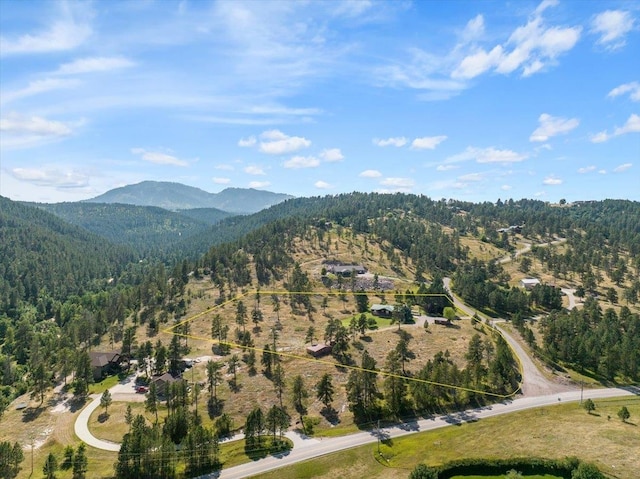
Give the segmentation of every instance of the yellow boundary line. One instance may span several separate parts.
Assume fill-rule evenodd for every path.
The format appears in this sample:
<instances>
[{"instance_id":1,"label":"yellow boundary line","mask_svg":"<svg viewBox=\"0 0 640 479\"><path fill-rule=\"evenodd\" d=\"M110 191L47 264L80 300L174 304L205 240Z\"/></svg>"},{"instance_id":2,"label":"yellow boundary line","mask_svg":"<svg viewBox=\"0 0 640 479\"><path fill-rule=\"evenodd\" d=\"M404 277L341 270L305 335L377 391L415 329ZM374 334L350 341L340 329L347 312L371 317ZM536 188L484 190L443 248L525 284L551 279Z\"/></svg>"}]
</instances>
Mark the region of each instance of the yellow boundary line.
<instances>
[{"instance_id":1,"label":"yellow boundary line","mask_svg":"<svg viewBox=\"0 0 640 479\"><path fill-rule=\"evenodd\" d=\"M372 295L377 296L379 292L344 292L301 292L279 291L265 291L257 290L253 292L247 292L209 308L177 323L168 328L162 329L162 332L176 336L199 340L207 341L213 344L222 344L236 349L249 350L262 353L266 352L283 357L328 365L351 370L373 373L381 376L398 378L407 381L422 383L433 386L452 389L505 399L513 397L521 390L522 382L520 381L517 388L509 394L500 394L454 385L441 383L392 373L381 370L372 370L352 365L344 365L339 363L281 351L266 350L261 348L243 346L233 342L216 340L211 338L179 333L173 331L178 327L195 320L232 302L237 301L251 294L268 295L279 295L290 296L295 294L312 296L338 296L344 294L355 295ZM412 296L419 297L445 297L456 311L468 314L455 306L447 294L427 293L413 293ZM482 324L500 335L505 340L500 330L484 322ZM522 366L518 357L514 351L514 356L519 365L522 373ZM389 293L395 296L397 293Z\"/></svg>"}]
</instances>

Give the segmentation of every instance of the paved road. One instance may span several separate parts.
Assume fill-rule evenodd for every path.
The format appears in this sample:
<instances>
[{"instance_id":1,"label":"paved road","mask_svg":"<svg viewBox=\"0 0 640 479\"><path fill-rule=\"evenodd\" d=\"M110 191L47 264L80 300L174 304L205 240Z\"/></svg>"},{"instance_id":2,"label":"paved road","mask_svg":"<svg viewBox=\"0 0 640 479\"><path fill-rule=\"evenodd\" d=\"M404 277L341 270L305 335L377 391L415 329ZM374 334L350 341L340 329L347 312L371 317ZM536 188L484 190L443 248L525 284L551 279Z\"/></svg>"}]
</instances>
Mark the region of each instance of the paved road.
<instances>
[{"instance_id":1,"label":"paved road","mask_svg":"<svg viewBox=\"0 0 640 479\"><path fill-rule=\"evenodd\" d=\"M94 410L100 407L100 399L101 395L96 394L89 397L93 400L81 412L76 420L74 427L75 433L78 437L81 440L88 445L103 450L117 452L120 448L120 444L99 439L92 435L88 428L89 419Z\"/></svg>"},{"instance_id":2,"label":"paved road","mask_svg":"<svg viewBox=\"0 0 640 479\"><path fill-rule=\"evenodd\" d=\"M522 373L522 380L521 387L523 395L528 396L536 396L548 394L554 394L558 392L574 389L569 386L558 384L548 380L539 370L517 340L502 328L500 326L500 320L491 320L465 304L456 296L452 292L450 286L451 278L444 278L443 283L445 288L453 298L455 307L461 310L470 316L476 314L486 323L496 328L502 335L515 353L521 365Z\"/></svg>"},{"instance_id":3,"label":"paved road","mask_svg":"<svg viewBox=\"0 0 640 479\"><path fill-rule=\"evenodd\" d=\"M260 460L225 469L221 471L201 476L197 479L239 479L249 477L275 469L335 452L367 444L375 443L379 437L377 431L371 431L333 438L311 439L298 438L294 448L286 454L268 457ZM383 439L399 437L414 433L427 431L465 422L470 422L485 418L524 410L537 407L553 405L559 402L580 401L580 391L570 391L556 394L534 397L523 397L510 402L495 404L484 408L465 411L449 415L430 418L382 429L379 434ZM624 389L612 389L592 390L584 393L584 398L598 399L628 395L640 394L640 391L632 391Z\"/></svg>"}]
</instances>

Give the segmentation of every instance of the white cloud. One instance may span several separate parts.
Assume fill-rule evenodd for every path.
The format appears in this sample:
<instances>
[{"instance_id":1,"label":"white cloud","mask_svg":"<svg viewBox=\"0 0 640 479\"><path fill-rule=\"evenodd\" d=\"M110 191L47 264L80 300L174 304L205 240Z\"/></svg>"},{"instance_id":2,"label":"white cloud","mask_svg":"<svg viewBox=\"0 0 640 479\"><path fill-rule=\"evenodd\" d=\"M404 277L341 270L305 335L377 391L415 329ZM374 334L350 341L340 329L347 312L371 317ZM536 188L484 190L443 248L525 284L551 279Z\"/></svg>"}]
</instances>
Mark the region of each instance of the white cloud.
<instances>
[{"instance_id":1,"label":"white cloud","mask_svg":"<svg viewBox=\"0 0 640 479\"><path fill-rule=\"evenodd\" d=\"M624 125L621 127L616 127L611 135L605 130L596 134L591 137L591 141L594 143L599 143L607 141L615 137L629 133L640 133L640 115L635 114L631 114Z\"/></svg>"},{"instance_id":2,"label":"white cloud","mask_svg":"<svg viewBox=\"0 0 640 479\"><path fill-rule=\"evenodd\" d=\"M470 173L468 174L462 175L458 177L458 180L464 182L478 182L484 180L484 174L480 173Z\"/></svg>"},{"instance_id":3,"label":"white cloud","mask_svg":"<svg viewBox=\"0 0 640 479\"><path fill-rule=\"evenodd\" d=\"M543 180L543 184L548 185L559 185L563 183L563 180L554 176L555 175L552 175L547 177Z\"/></svg>"},{"instance_id":4,"label":"white cloud","mask_svg":"<svg viewBox=\"0 0 640 479\"><path fill-rule=\"evenodd\" d=\"M381 172L377 170L363 170L359 175L360 177L369 178L378 178L382 176Z\"/></svg>"},{"instance_id":5,"label":"white cloud","mask_svg":"<svg viewBox=\"0 0 640 479\"><path fill-rule=\"evenodd\" d=\"M452 73L453 78L471 79L498 65L503 55L503 48L499 45L488 52L482 49L464 58L460 64Z\"/></svg>"},{"instance_id":6,"label":"white cloud","mask_svg":"<svg viewBox=\"0 0 640 479\"><path fill-rule=\"evenodd\" d=\"M591 139L590 139L592 143L600 143L608 141L611 137L605 130L598 133L594 135L592 135Z\"/></svg>"},{"instance_id":7,"label":"white cloud","mask_svg":"<svg viewBox=\"0 0 640 479\"><path fill-rule=\"evenodd\" d=\"M602 169L598 171L598 173L603 175L608 173L607 172L605 169Z\"/></svg>"},{"instance_id":8,"label":"white cloud","mask_svg":"<svg viewBox=\"0 0 640 479\"><path fill-rule=\"evenodd\" d=\"M582 167L577 170L579 174L584 174L592 172L596 170L596 166L590 165L591 166L583 167Z\"/></svg>"},{"instance_id":9,"label":"white cloud","mask_svg":"<svg viewBox=\"0 0 640 479\"><path fill-rule=\"evenodd\" d=\"M3 92L0 95L0 103L5 104L19 99L28 97L49 91L63 89L68 89L76 87L81 83L77 80L73 79L46 78L41 80L37 80L29 82L28 86L19 90Z\"/></svg>"},{"instance_id":10,"label":"white cloud","mask_svg":"<svg viewBox=\"0 0 640 479\"><path fill-rule=\"evenodd\" d=\"M27 117L16 113L10 113L6 118L0 118L0 146L3 148L26 148L34 146L50 141L70 136L73 132L72 126L82 125L82 121L75 124L51 120L36 116Z\"/></svg>"},{"instance_id":11,"label":"white cloud","mask_svg":"<svg viewBox=\"0 0 640 479\"><path fill-rule=\"evenodd\" d=\"M306 157L304 156L295 156L290 159L284 162L283 167L292 169L307 168L312 168L316 167L320 165L320 161L318 158L311 156Z\"/></svg>"},{"instance_id":12,"label":"white cloud","mask_svg":"<svg viewBox=\"0 0 640 479\"><path fill-rule=\"evenodd\" d=\"M321 152L319 156L326 162L336 162L344 160L344 156L339 148L332 148L330 149L326 149Z\"/></svg>"},{"instance_id":13,"label":"white cloud","mask_svg":"<svg viewBox=\"0 0 640 479\"><path fill-rule=\"evenodd\" d=\"M89 182L89 176L83 173L71 170L62 170L58 168L15 168L11 170L12 176L17 179L40 186L48 186L60 188L82 188L87 186Z\"/></svg>"},{"instance_id":14,"label":"white cloud","mask_svg":"<svg viewBox=\"0 0 640 479\"><path fill-rule=\"evenodd\" d=\"M616 173L619 173L624 172L630 169L633 165L632 163L626 163L616 167L613 171Z\"/></svg>"},{"instance_id":15,"label":"white cloud","mask_svg":"<svg viewBox=\"0 0 640 479\"><path fill-rule=\"evenodd\" d=\"M92 30L89 25L81 23L76 23L73 18L68 18L53 23L48 30L32 34L26 34L16 38L8 38L4 36L0 36L0 55L4 56L18 54L25 54L55 52L74 49L83 43L91 35Z\"/></svg>"},{"instance_id":16,"label":"white cloud","mask_svg":"<svg viewBox=\"0 0 640 479\"><path fill-rule=\"evenodd\" d=\"M268 187L271 183L268 181L251 181L248 185L249 188L259 189Z\"/></svg>"},{"instance_id":17,"label":"white cloud","mask_svg":"<svg viewBox=\"0 0 640 479\"><path fill-rule=\"evenodd\" d=\"M640 101L640 83L635 81L633 82L627 83L619 86L613 89L608 93L607 97L616 97L624 94L629 93L629 96L632 101Z\"/></svg>"},{"instance_id":18,"label":"white cloud","mask_svg":"<svg viewBox=\"0 0 640 479\"><path fill-rule=\"evenodd\" d=\"M169 165L185 167L188 166L188 162L166 153L160 152L149 151L142 148L132 148L131 151L133 154L140 155L142 160L152 163L160 165Z\"/></svg>"},{"instance_id":19,"label":"white cloud","mask_svg":"<svg viewBox=\"0 0 640 479\"><path fill-rule=\"evenodd\" d=\"M384 186L389 186L399 188L410 188L415 185L415 181L410 178L393 177L389 177L382 180L380 184Z\"/></svg>"},{"instance_id":20,"label":"white cloud","mask_svg":"<svg viewBox=\"0 0 640 479\"><path fill-rule=\"evenodd\" d=\"M263 141L260 142L259 149L262 152L267 154L280 155L293 152L311 146L311 141L303 137L289 136L278 130L270 130L262 133L260 136Z\"/></svg>"},{"instance_id":21,"label":"white cloud","mask_svg":"<svg viewBox=\"0 0 640 479\"><path fill-rule=\"evenodd\" d=\"M635 132L640 132L640 116L636 114L631 114L626 123L621 127L615 128L613 135L617 136L628 133Z\"/></svg>"},{"instance_id":22,"label":"white cloud","mask_svg":"<svg viewBox=\"0 0 640 479\"><path fill-rule=\"evenodd\" d=\"M443 165L438 165L436 169L438 171L448 171L459 168L459 166L452 164L447 164Z\"/></svg>"},{"instance_id":23,"label":"white cloud","mask_svg":"<svg viewBox=\"0 0 640 479\"><path fill-rule=\"evenodd\" d=\"M625 45L625 35L634 28L634 20L630 13L626 11L616 10L607 10L593 17L591 31L601 36L596 43L603 45L607 48L612 49L616 49Z\"/></svg>"},{"instance_id":24,"label":"white cloud","mask_svg":"<svg viewBox=\"0 0 640 479\"><path fill-rule=\"evenodd\" d=\"M213 183L218 184L229 184L231 183L231 179L227 178L219 177L213 177L212 179Z\"/></svg>"},{"instance_id":25,"label":"white cloud","mask_svg":"<svg viewBox=\"0 0 640 479\"><path fill-rule=\"evenodd\" d=\"M513 188L511 187L513 186L509 185L506 184L501 186L501 190L505 191L509 191Z\"/></svg>"},{"instance_id":26,"label":"white cloud","mask_svg":"<svg viewBox=\"0 0 640 479\"><path fill-rule=\"evenodd\" d=\"M554 117L546 113L542 113L539 118L539 126L530 136L529 140L533 142L543 142L548 141L550 137L556 136L561 134L565 134L576 128L579 124L579 120L575 118L568 119L560 117Z\"/></svg>"},{"instance_id":27,"label":"white cloud","mask_svg":"<svg viewBox=\"0 0 640 479\"><path fill-rule=\"evenodd\" d=\"M477 16L472 19L468 21L462 34L462 38L464 42L470 42L475 40L481 37L484 33L485 29L484 18L482 14L478 14Z\"/></svg>"},{"instance_id":28,"label":"white cloud","mask_svg":"<svg viewBox=\"0 0 640 479\"><path fill-rule=\"evenodd\" d=\"M478 48L463 58L451 74L452 78L465 80L474 78L490 70L503 74L508 74L519 69L525 77L541 71L547 66L556 62L557 57L573 48L581 36L581 26L569 27L549 26L545 24L542 14L548 7L556 6L557 2L553 1L545 1L540 4L526 24L515 29L506 42L499 44L488 50Z\"/></svg>"},{"instance_id":29,"label":"white cloud","mask_svg":"<svg viewBox=\"0 0 640 479\"><path fill-rule=\"evenodd\" d=\"M411 149L428 149L432 150L436 148L440 143L447 139L447 136L443 135L438 136L418 138L414 139L411 145Z\"/></svg>"},{"instance_id":30,"label":"white cloud","mask_svg":"<svg viewBox=\"0 0 640 479\"><path fill-rule=\"evenodd\" d=\"M134 66L134 62L124 57L90 57L74 60L73 62L62 64L54 74L61 75L70 75L110 71L117 70Z\"/></svg>"},{"instance_id":31,"label":"white cloud","mask_svg":"<svg viewBox=\"0 0 640 479\"><path fill-rule=\"evenodd\" d=\"M393 137L386 139L381 139L373 138L373 144L382 147L390 146L401 147L407 144L407 138L403 137Z\"/></svg>"},{"instance_id":32,"label":"white cloud","mask_svg":"<svg viewBox=\"0 0 640 479\"><path fill-rule=\"evenodd\" d=\"M251 147L255 145L256 145L257 141L255 137L256 136L251 136L247 138L241 138L238 142L238 146L241 147Z\"/></svg>"},{"instance_id":33,"label":"white cloud","mask_svg":"<svg viewBox=\"0 0 640 479\"><path fill-rule=\"evenodd\" d=\"M320 180L314 183L314 186L319 189L327 189L331 188L331 186L330 184Z\"/></svg>"},{"instance_id":34,"label":"white cloud","mask_svg":"<svg viewBox=\"0 0 640 479\"><path fill-rule=\"evenodd\" d=\"M244 172L251 175L266 175L266 173L262 167L253 165L251 165L244 168L243 169Z\"/></svg>"},{"instance_id":35,"label":"white cloud","mask_svg":"<svg viewBox=\"0 0 640 479\"><path fill-rule=\"evenodd\" d=\"M478 163L501 163L506 164L511 163L520 162L528 158L528 155L515 152L516 151L505 149L498 149L491 147L486 148L468 147L463 152L449 157L445 160L445 164L457 163L460 162L474 160Z\"/></svg>"}]
</instances>

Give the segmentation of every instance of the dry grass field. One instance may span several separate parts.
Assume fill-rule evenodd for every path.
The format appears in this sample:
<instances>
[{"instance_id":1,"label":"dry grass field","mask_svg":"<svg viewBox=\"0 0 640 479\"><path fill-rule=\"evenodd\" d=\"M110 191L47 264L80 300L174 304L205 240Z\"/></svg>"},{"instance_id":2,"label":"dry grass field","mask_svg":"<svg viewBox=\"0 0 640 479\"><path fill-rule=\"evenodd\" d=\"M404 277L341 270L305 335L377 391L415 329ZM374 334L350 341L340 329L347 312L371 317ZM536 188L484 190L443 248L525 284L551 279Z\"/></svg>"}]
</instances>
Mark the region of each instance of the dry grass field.
<instances>
[{"instance_id":1,"label":"dry grass field","mask_svg":"<svg viewBox=\"0 0 640 479\"><path fill-rule=\"evenodd\" d=\"M640 421L640 397L624 397L597 401L595 414L587 414L577 403L563 404L511 414L505 417L497 417L392 440L381 446L383 461L375 460L378 447L374 444L327 456L311 461L260 475L262 479L334 478L355 479L364 477L379 478L406 478L411 470L421 461L433 466L464 457L490 457L503 458L531 456L553 458L572 456L594 463L612 478L623 479L637 478L640 470L640 433L638 429ZM623 423L617 416L617 411L625 405L632 414L629 423Z\"/></svg>"}]
</instances>

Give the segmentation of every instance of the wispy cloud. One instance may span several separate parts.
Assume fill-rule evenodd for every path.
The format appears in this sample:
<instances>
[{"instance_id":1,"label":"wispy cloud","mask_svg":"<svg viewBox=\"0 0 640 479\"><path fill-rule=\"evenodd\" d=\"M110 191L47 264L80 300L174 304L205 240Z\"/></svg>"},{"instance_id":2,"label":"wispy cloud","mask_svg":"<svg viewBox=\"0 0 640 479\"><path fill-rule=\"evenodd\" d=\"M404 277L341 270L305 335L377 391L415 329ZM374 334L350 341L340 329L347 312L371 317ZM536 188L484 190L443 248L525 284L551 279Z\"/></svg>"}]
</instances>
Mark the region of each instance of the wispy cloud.
<instances>
[{"instance_id":1,"label":"wispy cloud","mask_svg":"<svg viewBox=\"0 0 640 479\"><path fill-rule=\"evenodd\" d=\"M547 8L555 6L557 2L544 1L535 10L527 23L515 29L506 42L496 45L488 50L481 48L466 56L452 72L452 78L465 80L474 78L486 72L491 71L502 74L509 74L520 69L522 76L526 77L538 72L555 63L558 57L572 49L579 40L582 28L578 26L569 27L561 26L548 26L542 15Z\"/></svg>"},{"instance_id":2,"label":"wispy cloud","mask_svg":"<svg viewBox=\"0 0 640 479\"><path fill-rule=\"evenodd\" d=\"M87 58L82 58L62 65L53 73L57 75L73 75L100 72L107 72L131 67L135 65L134 62L124 57L91 57Z\"/></svg>"},{"instance_id":3,"label":"wispy cloud","mask_svg":"<svg viewBox=\"0 0 640 479\"><path fill-rule=\"evenodd\" d=\"M30 183L39 186L46 186L60 188L85 188L89 183L89 177L87 174L72 170L65 170L58 168L53 168L45 167L43 168L14 168L10 171L12 176L18 180Z\"/></svg>"},{"instance_id":4,"label":"wispy cloud","mask_svg":"<svg viewBox=\"0 0 640 479\"><path fill-rule=\"evenodd\" d=\"M493 147L484 148L472 147L467 147L463 152L449 157L445 160L445 164L448 164L474 160L478 163L500 163L505 164L519 162L523 161L528 158L527 154L518 153L512 150L506 149L497 149Z\"/></svg>"},{"instance_id":5,"label":"wispy cloud","mask_svg":"<svg viewBox=\"0 0 640 479\"><path fill-rule=\"evenodd\" d=\"M633 165L632 163L627 163L620 165L613 169L613 172L617 173L621 173L626 171L630 169Z\"/></svg>"},{"instance_id":6,"label":"wispy cloud","mask_svg":"<svg viewBox=\"0 0 640 479\"><path fill-rule=\"evenodd\" d=\"M407 144L408 140L404 137L391 137L386 139L382 139L374 138L372 141L374 145L382 147L390 146L401 147Z\"/></svg>"},{"instance_id":7,"label":"wispy cloud","mask_svg":"<svg viewBox=\"0 0 640 479\"><path fill-rule=\"evenodd\" d=\"M156 151L149 151L143 148L132 148L131 151L132 153L140 156L142 160L159 165L168 165L184 167L188 166L190 164L186 161L178 158L177 157L167 153Z\"/></svg>"},{"instance_id":8,"label":"wispy cloud","mask_svg":"<svg viewBox=\"0 0 640 479\"><path fill-rule=\"evenodd\" d=\"M12 38L4 36L0 36L0 55L5 56L23 54L45 53L71 50L81 45L92 34L92 29L89 24L75 19L71 13L67 13L66 18L54 21L47 29L39 32L22 35L16 38Z\"/></svg>"},{"instance_id":9,"label":"wispy cloud","mask_svg":"<svg viewBox=\"0 0 640 479\"><path fill-rule=\"evenodd\" d=\"M530 135L530 141L535 142L547 142L551 137L567 133L576 128L579 124L579 120L575 118L568 119L560 117L554 117L548 114L544 113L539 116L539 127Z\"/></svg>"},{"instance_id":10,"label":"wispy cloud","mask_svg":"<svg viewBox=\"0 0 640 479\"><path fill-rule=\"evenodd\" d=\"M577 170L579 172L577 173L584 174L589 173L596 170L597 169L596 166L592 165L586 167L582 167Z\"/></svg>"},{"instance_id":11,"label":"wispy cloud","mask_svg":"<svg viewBox=\"0 0 640 479\"><path fill-rule=\"evenodd\" d=\"M629 83L623 84L613 89L609 92L607 96L612 98L629 93L629 96L632 101L640 101L640 83L635 81Z\"/></svg>"},{"instance_id":12,"label":"wispy cloud","mask_svg":"<svg viewBox=\"0 0 640 479\"><path fill-rule=\"evenodd\" d=\"M0 147L8 149L27 148L35 146L51 141L57 140L72 135L75 127L80 125L84 122L71 123L52 120L37 116L25 116L14 112L0 119Z\"/></svg>"},{"instance_id":13,"label":"wispy cloud","mask_svg":"<svg viewBox=\"0 0 640 479\"><path fill-rule=\"evenodd\" d=\"M625 36L634 28L634 19L630 12L619 10L607 10L594 16L591 26L591 31L595 34L599 35L598 43L609 49L614 50L623 47L626 43Z\"/></svg>"},{"instance_id":14,"label":"wispy cloud","mask_svg":"<svg viewBox=\"0 0 640 479\"><path fill-rule=\"evenodd\" d=\"M458 165L450 164L446 164L442 165L438 165L436 169L438 171L448 171L456 169L460 168L459 167Z\"/></svg>"},{"instance_id":15,"label":"wispy cloud","mask_svg":"<svg viewBox=\"0 0 640 479\"><path fill-rule=\"evenodd\" d=\"M615 137L629 133L640 133L640 115L635 114L631 114L624 125L621 127L616 127L612 133L610 133L606 130L600 132L596 134L591 137L591 142L596 143L600 143L605 142Z\"/></svg>"},{"instance_id":16,"label":"wispy cloud","mask_svg":"<svg viewBox=\"0 0 640 479\"><path fill-rule=\"evenodd\" d=\"M255 137L256 136L251 136L247 138L241 138L238 142L238 146L241 147L251 147L256 145L257 141Z\"/></svg>"},{"instance_id":17,"label":"wispy cloud","mask_svg":"<svg viewBox=\"0 0 640 479\"><path fill-rule=\"evenodd\" d=\"M320 180L314 183L314 186L319 189L330 189L332 186L328 183L324 181Z\"/></svg>"},{"instance_id":18,"label":"wispy cloud","mask_svg":"<svg viewBox=\"0 0 640 479\"><path fill-rule=\"evenodd\" d=\"M31 81L26 87L18 90L2 92L0 95L0 104L7 104L14 101L54 90L67 89L75 88L81 83L78 79L46 78L44 79Z\"/></svg>"}]
</instances>

